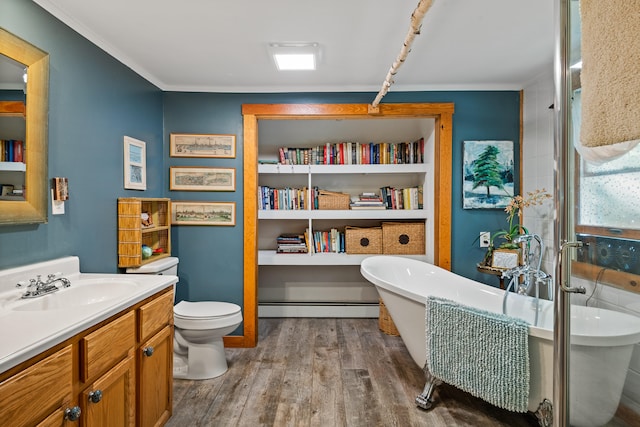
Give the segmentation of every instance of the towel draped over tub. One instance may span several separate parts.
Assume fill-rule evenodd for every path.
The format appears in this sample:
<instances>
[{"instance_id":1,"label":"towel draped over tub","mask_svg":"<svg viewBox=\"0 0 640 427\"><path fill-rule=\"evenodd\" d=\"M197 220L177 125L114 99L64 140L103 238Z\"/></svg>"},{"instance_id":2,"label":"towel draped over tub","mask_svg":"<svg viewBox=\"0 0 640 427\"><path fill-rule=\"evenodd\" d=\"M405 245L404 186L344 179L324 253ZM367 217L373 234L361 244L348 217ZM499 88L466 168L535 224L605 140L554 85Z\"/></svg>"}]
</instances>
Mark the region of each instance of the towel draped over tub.
<instances>
[{"instance_id":1,"label":"towel draped over tub","mask_svg":"<svg viewBox=\"0 0 640 427\"><path fill-rule=\"evenodd\" d=\"M528 325L523 320L466 306L450 300L434 297L428 297L426 303L426 315L427 367L434 377L469 393L501 408L517 412L526 412L528 406L530 373L529 366L528 337Z\"/></svg>"}]
</instances>

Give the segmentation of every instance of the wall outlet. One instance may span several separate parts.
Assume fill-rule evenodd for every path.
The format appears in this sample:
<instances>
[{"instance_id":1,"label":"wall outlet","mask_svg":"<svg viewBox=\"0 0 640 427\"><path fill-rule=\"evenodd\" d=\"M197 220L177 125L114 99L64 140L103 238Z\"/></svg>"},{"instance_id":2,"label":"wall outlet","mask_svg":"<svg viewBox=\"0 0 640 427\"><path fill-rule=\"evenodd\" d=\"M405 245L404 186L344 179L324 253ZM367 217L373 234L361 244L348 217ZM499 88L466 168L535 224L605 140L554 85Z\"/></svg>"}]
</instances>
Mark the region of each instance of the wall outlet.
<instances>
[{"instance_id":1,"label":"wall outlet","mask_svg":"<svg viewBox=\"0 0 640 427\"><path fill-rule=\"evenodd\" d=\"M489 247L490 241L490 232L480 232L480 248Z\"/></svg>"}]
</instances>

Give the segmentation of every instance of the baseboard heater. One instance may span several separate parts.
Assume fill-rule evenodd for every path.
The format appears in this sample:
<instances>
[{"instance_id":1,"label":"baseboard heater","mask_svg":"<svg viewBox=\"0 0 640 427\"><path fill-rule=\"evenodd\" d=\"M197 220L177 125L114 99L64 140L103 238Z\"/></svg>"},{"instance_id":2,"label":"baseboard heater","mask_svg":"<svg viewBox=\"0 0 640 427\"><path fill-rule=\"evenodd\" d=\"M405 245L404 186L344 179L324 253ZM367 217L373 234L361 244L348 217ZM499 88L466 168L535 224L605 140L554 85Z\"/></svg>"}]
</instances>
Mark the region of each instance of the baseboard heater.
<instances>
[{"instance_id":1,"label":"baseboard heater","mask_svg":"<svg viewBox=\"0 0 640 427\"><path fill-rule=\"evenodd\" d=\"M276 317L299 317L322 318L379 318L379 303L358 303L324 302L320 303L316 302L263 302L258 304L258 316L263 318Z\"/></svg>"}]
</instances>

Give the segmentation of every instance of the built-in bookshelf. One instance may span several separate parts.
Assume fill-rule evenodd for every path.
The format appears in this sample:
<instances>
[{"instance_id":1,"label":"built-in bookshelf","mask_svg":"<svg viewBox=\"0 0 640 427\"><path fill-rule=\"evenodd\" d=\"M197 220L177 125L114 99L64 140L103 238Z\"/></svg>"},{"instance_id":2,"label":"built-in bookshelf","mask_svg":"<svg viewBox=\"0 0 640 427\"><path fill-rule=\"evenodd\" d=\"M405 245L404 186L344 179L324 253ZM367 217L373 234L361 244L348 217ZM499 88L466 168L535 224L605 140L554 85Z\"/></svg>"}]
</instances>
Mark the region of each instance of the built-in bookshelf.
<instances>
[{"instance_id":1,"label":"built-in bookshelf","mask_svg":"<svg viewBox=\"0 0 640 427\"><path fill-rule=\"evenodd\" d=\"M310 241L315 232L336 229L343 232L346 226L377 226L386 221L425 221L425 226L432 211L428 203L414 204L412 209L399 209L390 202L386 209L351 209L348 203L346 209L319 209L314 202L314 192L307 189L321 188L347 194L354 199L364 193L374 193L382 195L385 188L410 189L419 189L423 193L428 174L428 164L421 164L300 165L262 164L258 165L259 185L257 197L260 208L258 209L259 231L259 265L282 265L281 256L298 257L299 260L283 261L290 265L329 265L333 263L343 265L359 265L363 257L341 252L328 254L311 250L304 254L277 254L271 257L270 252L276 252L275 244L278 235L285 233L307 233ZM286 191L291 195L281 208L274 208L264 201L265 188ZM421 259L427 259L426 255L421 255ZM426 253L431 252L425 248Z\"/></svg>"},{"instance_id":2,"label":"built-in bookshelf","mask_svg":"<svg viewBox=\"0 0 640 427\"><path fill-rule=\"evenodd\" d=\"M405 117L379 120L370 118L338 119L284 119L260 121L256 136L255 185L249 181L252 194L249 202L245 188L245 202L255 204L255 234L249 237L255 242L258 270L256 276L258 311L260 317L285 316L339 317L344 316L378 317L378 297L375 287L360 274L360 262L374 254L349 253L349 244L354 242L353 231L346 238L346 252L319 252L314 249L316 243L305 253L277 253L277 239L280 235L297 233L313 237L316 231L345 233L345 229L380 228L383 223L424 223L424 243L419 245L419 253L403 255L430 262L446 252L434 250L435 227L439 227L436 218L442 206L435 192L436 181L434 171L443 165L436 156L439 138L433 117ZM364 206L373 193L382 197L382 188L397 200L403 199L402 205L385 202L385 206L369 209ZM313 197L317 191L336 199L330 208L320 209ZM266 191L285 199L286 204L267 208L263 198ZM404 198L414 203L404 204ZM250 282L252 271L247 270Z\"/></svg>"}]
</instances>

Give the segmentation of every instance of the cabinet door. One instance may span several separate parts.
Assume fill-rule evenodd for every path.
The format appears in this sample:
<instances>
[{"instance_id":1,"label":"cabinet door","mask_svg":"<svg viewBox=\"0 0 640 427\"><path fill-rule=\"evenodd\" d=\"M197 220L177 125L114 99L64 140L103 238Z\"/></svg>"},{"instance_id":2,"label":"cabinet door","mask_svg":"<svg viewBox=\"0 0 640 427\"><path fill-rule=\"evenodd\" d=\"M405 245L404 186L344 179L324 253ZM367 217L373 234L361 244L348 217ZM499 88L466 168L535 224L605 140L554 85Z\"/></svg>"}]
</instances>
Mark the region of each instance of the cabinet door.
<instances>
[{"instance_id":1,"label":"cabinet door","mask_svg":"<svg viewBox=\"0 0 640 427\"><path fill-rule=\"evenodd\" d=\"M64 419L64 409L72 399L72 348L69 346L27 368L0 384L0 424L7 423L12 426L32 426L45 421L50 425L63 425Z\"/></svg>"},{"instance_id":2,"label":"cabinet door","mask_svg":"<svg viewBox=\"0 0 640 427\"><path fill-rule=\"evenodd\" d=\"M135 425L135 359L132 354L93 383L83 392L81 405L82 411L83 425L87 427L123 427Z\"/></svg>"},{"instance_id":3,"label":"cabinet door","mask_svg":"<svg viewBox=\"0 0 640 427\"><path fill-rule=\"evenodd\" d=\"M167 326L150 339L141 345L138 355L139 363L138 393L139 391L138 426L145 427L163 425L170 417L172 413L173 358L173 330L172 326Z\"/></svg>"}]
</instances>

